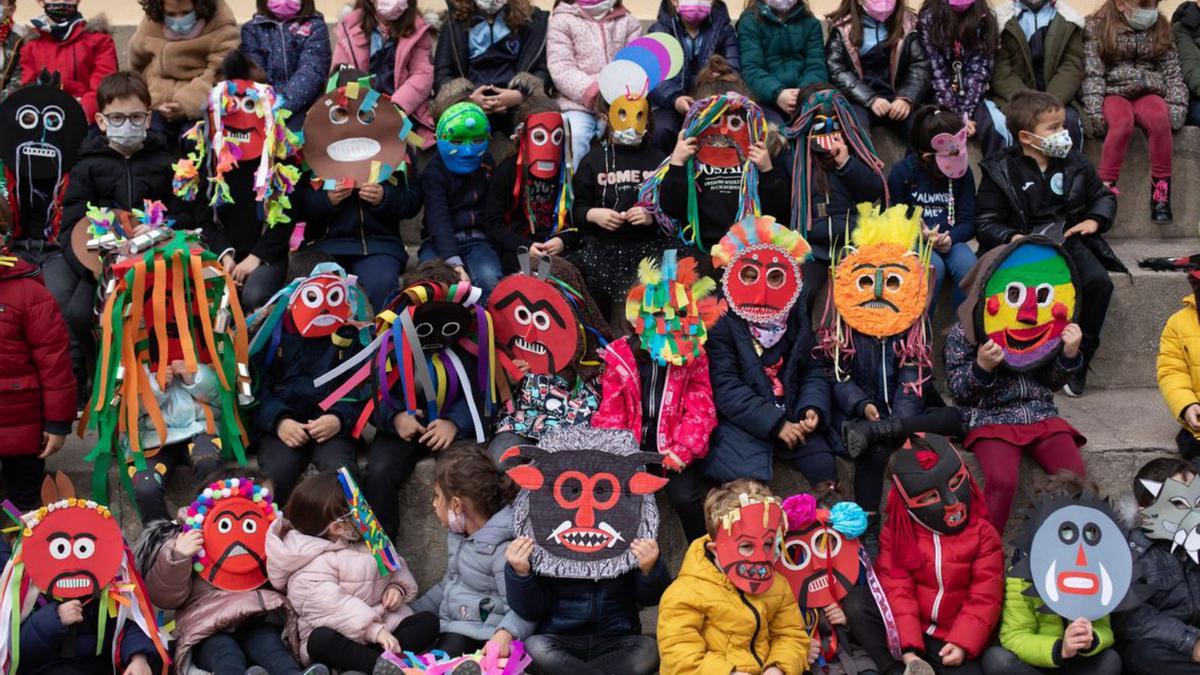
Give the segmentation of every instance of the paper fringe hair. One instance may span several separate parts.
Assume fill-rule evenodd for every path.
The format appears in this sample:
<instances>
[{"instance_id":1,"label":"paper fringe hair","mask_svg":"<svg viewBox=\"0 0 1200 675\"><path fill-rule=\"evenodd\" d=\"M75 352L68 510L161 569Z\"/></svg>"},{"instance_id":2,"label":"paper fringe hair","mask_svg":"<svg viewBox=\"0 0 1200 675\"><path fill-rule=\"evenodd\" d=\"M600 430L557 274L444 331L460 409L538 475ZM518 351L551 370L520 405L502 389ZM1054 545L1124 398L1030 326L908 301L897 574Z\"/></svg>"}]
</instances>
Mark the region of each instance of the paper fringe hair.
<instances>
[{"instance_id":1,"label":"paper fringe hair","mask_svg":"<svg viewBox=\"0 0 1200 675\"><path fill-rule=\"evenodd\" d=\"M167 311L174 317L187 370L196 374L201 352L209 354L220 385L218 396L219 421L210 404L203 404L209 433L219 436L223 455L244 465L247 436L241 421L239 406L250 403L247 329L234 284L212 251L202 250L197 233L176 231L169 241L140 255L129 270L112 282L100 319L101 350L96 367L93 393L77 432L82 437L87 429L96 429L99 440L85 459L94 463L92 492L98 502L107 503L107 476L118 434L128 435L129 458L138 472L146 469L146 459L140 439L139 417L144 413L150 416L159 439L167 439L165 420L150 384L151 368L156 369L159 390L166 388L168 348ZM146 326L143 313L146 299L152 299L154 324ZM117 471L131 497L134 490L127 471ZM151 363L151 342L157 350L158 363ZM147 289L147 274L154 274L155 287ZM170 308L167 303L167 278L171 280Z\"/></svg>"},{"instance_id":2,"label":"paper fringe hair","mask_svg":"<svg viewBox=\"0 0 1200 675\"><path fill-rule=\"evenodd\" d=\"M338 470L338 477L348 502L352 522L361 534L376 560L379 573L384 578L401 567L402 561L393 544L378 522L371 508L349 470L343 466Z\"/></svg>"},{"instance_id":3,"label":"paper fringe hair","mask_svg":"<svg viewBox=\"0 0 1200 675\"><path fill-rule=\"evenodd\" d=\"M634 326L636 334L653 336L646 351L662 356L665 362L682 365L681 345L675 335L684 328L673 307L689 305L684 289L690 290L691 299L697 304L701 323L690 328L689 336L701 336L720 318L723 308L712 294L716 289L716 283L711 278L698 275L696 260L690 257L677 261L675 248L664 252L661 267L654 259L646 258L639 263L638 272L639 284L630 290L626 300L625 315L627 321ZM666 310L666 316L659 320L652 316L641 317L643 307L650 315ZM702 347L698 345L689 358L698 358ZM643 324L640 331L636 330L639 319ZM677 283L682 286L673 289ZM673 292L678 296L671 298Z\"/></svg>"},{"instance_id":4,"label":"paper fringe hair","mask_svg":"<svg viewBox=\"0 0 1200 675\"><path fill-rule=\"evenodd\" d=\"M743 251L751 247L761 245L774 245L802 264L811 256L811 246L800 234L781 225L772 216L762 216L753 219L747 218L736 223L710 251L714 268L724 268Z\"/></svg>"}]
</instances>

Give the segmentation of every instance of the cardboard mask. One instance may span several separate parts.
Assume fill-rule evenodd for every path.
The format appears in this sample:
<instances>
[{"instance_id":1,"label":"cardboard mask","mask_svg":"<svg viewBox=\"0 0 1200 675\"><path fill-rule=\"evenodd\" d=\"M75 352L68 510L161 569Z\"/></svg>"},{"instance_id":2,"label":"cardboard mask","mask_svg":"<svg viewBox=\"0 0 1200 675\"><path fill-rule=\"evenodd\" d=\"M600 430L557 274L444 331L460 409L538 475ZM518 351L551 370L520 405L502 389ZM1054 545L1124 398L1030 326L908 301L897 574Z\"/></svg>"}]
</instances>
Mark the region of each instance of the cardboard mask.
<instances>
[{"instance_id":1,"label":"cardboard mask","mask_svg":"<svg viewBox=\"0 0 1200 675\"><path fill-rule=\"evenodd\" d=\"M935 162L939 170L948 178L953 180L960 178L965 175L968 168L968 161L967 146L968 130L965 125L957 134L940 133L932 138L931 144L935 157Z\"/></svg>"},{"instance_id":2,"label":"cardboard mask","mask_svg":"<svg viewBox=\"0 0 1200 675\"><path fill-rule=\"evenodd\" d=\"M905 448L895 452L892 479L900 494L909 513L920 523L930 530L943 534L955 534L966 527L970 513L972 494L972 481L970 471L955 448L943 437L927 434L925 438L928 447L919 449Z\"/></svg>"},{"instance_id":3,"label":"cardboard mask","mask_svg":"<svg viewBox=\"0 0 1200 675\"><path fill-rule=\"evenodd\" d=\"M699 133L699 147L695 156L699 162L708 166L730 168L743 166L748 160L748 151L753 141L751 137L751 127L746 108L731 106L716 116L704 130Z\"/></svg>"},{"instance_id":4,"label":"cardboard mask","mask_svg":"<svg viewBox=\"0 0 1200 675\"><path fill-rule=\"evenodd\" d=\"M261 157L266 134L265 129L265 119L269 113L268 102L261 94L255 83L249 80L233 80L225 83L226 89L219 106L210 111L210 115L220 117L226 140L236 145L238 160L249 161Z\"/></svg>"},{"instance_id":5,"label":"cardboard mask","mask_svg":"<svg viewBox=\"0 0 1200 675\"><path fill-rule=\"evenodd\" d=\"M776 570L787 579L801 608L822 608L842 600L857 583L860 569L859 555L860 545L856 533L837 526L828 509L815 509L807 520L794 519L790 500L810 495L798 495L784 500L783 507L787 516L787 530ZM850 502L841 502L849 507L858 507Z\"/></svg>"},{"instance_id":6,"label":"cardboard mask","mask_svg":"<svg viewBox=\"0 0 1200 675\"><path fill-rule=\"evenodd\" d=\"M1148 538L1171 542L1171 552L1181 547L1193 563L1200 564L1200 481L1194 478L1190 484L1170 478L1162 482L1142 480L1142 484L1155 498L1155 502L1142 510L1142 528Z\"/></svg>"},{"instance_id":7,"label":"cardboard mask","mask_svg":"<svg viewBox=\"0 0 1200 675\"><path fill-rule=\"evenodd\" d=\"M853 234L855 248L839 260L833 273L833 299L839 316L853 331L878 338L883 338L903 334L925 319L930 290L929 257L931 249L920 242L920 210L916 208L910 216L905 205L893 207L881 213L872 204L860 204L859 209L859 223Z\"/></svg>"},{"instance_id":8,"label":"cardboard mask","mask_svg":"<svg viewBox=\"0 0 1200 675\"><path fill-rule=\"evenodd\" d=\"M375 557L380 575L385 576L400 568L402 561L389 537L383 530L349 470L345 467L341 467L338 472L339 480L345 493L350 510L351 520Z\"/></svg>"},{"instance_id":9,"label":"cardboard mask","mask_svg":"<svg viewBox=\"0 0 1200 675\"><path fill-rule=\"evenodd\" d=\"M491 133L490 122L481 107L469 101L463 101L448 108L438 120L436 129L437 147L444 164L451 173L463 175L474 173L480 166L488 151Z\"/></svg>"},{"instance_id":10,"label":"cardboard mask","mask_svg":"<svg viewBox=\"0 0 1200 675\"><path fill-rule=\"evenodd\" d=\"M811 248L801 235L777 223L773 217L763 216L758 218L748 217L736 224L711 250L714 267L725 269L721 281L725 298L734 314L755 325L779 324L786 322L787 316L801 294L803 286L800 265L810 256Z\"/></svg>"},{"instance_id":11,"label":"cardboard mask","mask_svg":"<svg viewBox=\"0 0 1200 675\"><path fill-rule=\"evenodd\" d=\"M574 364L579 352L583 328L568 297L573 292L550 275L549 260L535 273L524 272L507 276L498 283L489 297L488 310L492 317L496 342L509 358L527 362L531 373L542 375L553 375Z\"/></svg>"},{"instance_id":12,"label":"cardboard mask","mask_svg":"<svg viewBox=\"0 0 1200 675\"><path fill-rule=\"evenodd\" d=\"M269 526L281 513L267 488L248 478L234 478L211 483L187 509L182 531L201 530L205 547L196 555L194 568L201 577L218 588L229 591L248 591L262 586L267 580L266 557L266 537Z\"/></svg>"},{"instance_id":13,"label":"cardboard mask","mask_svg":"<svg viewBox=\"0 0 1200 675\"><path fill-rule=\"evenodd\" d=\"M70 481L60 472L53 481L48 475L43 482L42 495L44 506L24 517L25 527L22 544L25 567L30 579L38 589L60 601L94 598L112 583L120 570L125 547L121 528L108 508L93 501L76 498Z\"/></svg>"},{"instance_id":14,"label":"cardboard mask","mask_svg":"<svg viewBox=\"0 0 1200 675\"><path fill-rule=\"evenodd\" d=\"M1019 372L1034 370L1057 356L1062 344L1061 335L1066 326L1076 319L1078 289L1074 266L1062 248L1043 238L1035 237L1009 244L986 272L979 301L975 308L976 334L995 341L1004 351L1006 367Z\"/></svg>"},{"instance_id":15,"label":"cardboard mask","mask_svg":"<svg viewBox=\"0 0 1200 675\"><path fill-rule=\"evenodd\" d=\"M656 537L660 517L652 494L666 484L667 479L647 473L646 466L662 462L660 453L641 452L632 434L624 430L598 429L586 426L559 427L544 435L538 445L509 448L501 458L501 465L522 490L514 502L514 528L518 537L531 537L536 544L530 559L534 572L548 577L606 579L617 577L638 566L629 544L635 539Z\"/></svg>"},{"instance_id":16,"label":"cardboard mask","mask_svg":"<svg viewBox=\"0 0 1200 675\"><path fill-rule=\"evenodd\" d=\"M247 324L253 331L248 352L251 358L266 350L263 360L269 368L275 361L283 330L293 331L306 338L328 338L340 349L348 348L356 343L361 347L369 342L369 328L372 317L369 302L355 276L346 274L345 270L337 263L328 262L315 265L308 277L298 277L278 291L247 319Z\"/></svg>"},{"instance_id":17,"label":"cardboard mask","mask_svg":"<svg viewBox=\"0 0 1200 675\"><path fill-rule=\"evenodd\" d=\"M620 145L633 146L640 144L646 132L650 114L650 105L648 99L643 96L622 96L611 103L608 115L610 134L614 142Z\"/></svg>"},{"instance_id":18,"label":"cardboard mask","mask_svg":"<svg viewBox=\"0 0 1200 675\"><path fill-rule=\"evenodd\" d=\"M733 585L740 590L753 595L765 592L771 588L774 582L775 565L779 558L786 524L779 498L771 497L755 501L743 493L739 507L720 515L714 543L716 561Z\"/></svg>"},{"instance_id":19,"label":"cardboard mask","mask_svg":"<svg viewBox=\"0 0 1200 675\"><path fill-rule=\"evenodd\" d=\"M348 280L345 276L332 273L310 276L296 288L292 295L287 309L292 322L302 337L309 338L327 337L335 333L352 318L354 313L351 301L351 293L347 283L354 283L353 276Z\"/></svg>"},{"instance_id":20,"label":"cardboard mask","mask_svg":"<svg viewBox=\"0 0 1200 675\"><path fill-rule=\"evenodd\" d=\"M386 181L396 173L405 171L407 157L405 143L410 137L413 126L407 115L386 96L371 87L371 75L352 69L343 69L330 76L324 95L311 108L304 122L305 160L315 177L327 191L340 186L357 186Z\"/></svg>"},{"instance_id":21,"label":"cardboard mask","mask_svg":"<svg viewBox=\"0 0 1200 675\"><path fill-rule=\"evenodd\" d=\"M715 299L710 296L716 285L710 278L700 276L696 271L697 263L692 257L676 262L677 250L671 249L664 252L661 267L650 259L644 259L639 266L639 283L627 295L625 316L639 337L642 348L647 351L653 361L661 365L681 366L703 355L708 329L719 317L720 310Z\"/></svg>"},{"instance_id":22,"label":"cardboard mask","mask_svg":"<svg viewBox=\"0 0 1200 675\"><path fill-rule=\"evenodd\" d=\"M526 119L521 134L520 143L526 167L531 175L542 180L551 180L559 177L560 169L564 160L564 141L566 132L562 115L557 112L543 112L531 115Z\"/></svg>"}]
</instances>

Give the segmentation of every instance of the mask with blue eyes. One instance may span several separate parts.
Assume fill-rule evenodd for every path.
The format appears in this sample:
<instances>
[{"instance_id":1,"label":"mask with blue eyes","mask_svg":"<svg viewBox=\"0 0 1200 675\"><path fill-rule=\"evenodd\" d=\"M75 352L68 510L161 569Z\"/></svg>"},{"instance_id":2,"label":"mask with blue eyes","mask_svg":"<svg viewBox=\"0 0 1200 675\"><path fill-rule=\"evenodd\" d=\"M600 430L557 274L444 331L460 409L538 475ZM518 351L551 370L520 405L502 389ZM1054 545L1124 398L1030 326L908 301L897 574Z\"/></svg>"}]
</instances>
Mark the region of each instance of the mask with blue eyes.
<instances>
[{"instance_id":1,"label":"mask with blue eyes","mask_svg":"<svg viewBox=\"0 0 1200 675\"><path fill-rule=\"evenodd\" d=\"M487 116L479 106L471 102L460 102L447 109L439 118L436 129L437 147L443 162L449 171L456 174L470 174L478 170L489 148L491 130Z\"/></svg>"}]
</instances>

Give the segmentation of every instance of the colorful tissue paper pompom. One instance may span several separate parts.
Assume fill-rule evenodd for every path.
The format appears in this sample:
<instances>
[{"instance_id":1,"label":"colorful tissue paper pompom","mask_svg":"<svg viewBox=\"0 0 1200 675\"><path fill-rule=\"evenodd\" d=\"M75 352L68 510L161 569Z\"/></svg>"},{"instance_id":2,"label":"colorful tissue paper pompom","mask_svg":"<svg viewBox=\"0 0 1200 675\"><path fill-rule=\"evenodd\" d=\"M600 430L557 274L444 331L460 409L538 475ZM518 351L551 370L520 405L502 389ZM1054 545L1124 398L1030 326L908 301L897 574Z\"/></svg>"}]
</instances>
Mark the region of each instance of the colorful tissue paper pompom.
<instances>
[{"instance_id":1,"label":"colorful tissue paper pompom","mask_svg":"<svg viewBox=\"0 0 1200 675\"><path fill-rule=\"evenodd\" d=\"M861 536L867 530L868 522L866 513L861 506L853 502L843 501L834 505L830 510L829 526L848 538L855 539Z\"/></svg>"},{"instance_id":2,"label":"colorful tissue paper pompom","mask_svg":"<svg viewBox=\"0 0 1200 675\"><path fill-rule=\"evenodd\" d=\"M807 493L802 493L783 499L782 507L787 517L788 530L802 529L811 523L816 517L817 502L814 495Z\"/></svg>"}]
</instances>

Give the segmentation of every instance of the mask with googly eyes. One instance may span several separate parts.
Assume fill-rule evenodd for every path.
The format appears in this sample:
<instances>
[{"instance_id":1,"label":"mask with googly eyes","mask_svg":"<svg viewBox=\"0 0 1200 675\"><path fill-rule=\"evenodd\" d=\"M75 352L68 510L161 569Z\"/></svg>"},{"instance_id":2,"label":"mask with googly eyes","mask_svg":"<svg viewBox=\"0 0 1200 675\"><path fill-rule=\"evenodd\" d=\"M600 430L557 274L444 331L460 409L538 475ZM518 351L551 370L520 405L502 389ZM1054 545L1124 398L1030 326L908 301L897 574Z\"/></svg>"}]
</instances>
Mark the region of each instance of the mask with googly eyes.
<instances>
[{"instance_id":1,"label":"mask with googly eyes","mask_svg":"<svg viewBox=\"0 0 1200 675\"><path fill-rule=\"evenodd\" d=\"M304 123L305 158L316 179L322 181L328 190L337 186L370 184L383 182L402 169L407 159L405 140L412 128L407 116L382 93L372 88L370 75L359 70L344 68L331 77L326 92L310 109Z\"/></svg>"}]
</instances>

